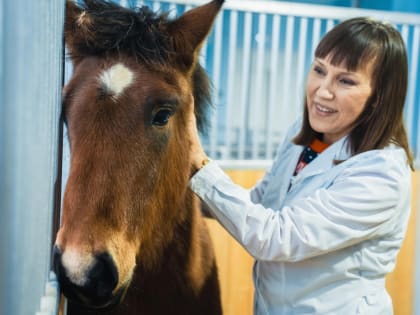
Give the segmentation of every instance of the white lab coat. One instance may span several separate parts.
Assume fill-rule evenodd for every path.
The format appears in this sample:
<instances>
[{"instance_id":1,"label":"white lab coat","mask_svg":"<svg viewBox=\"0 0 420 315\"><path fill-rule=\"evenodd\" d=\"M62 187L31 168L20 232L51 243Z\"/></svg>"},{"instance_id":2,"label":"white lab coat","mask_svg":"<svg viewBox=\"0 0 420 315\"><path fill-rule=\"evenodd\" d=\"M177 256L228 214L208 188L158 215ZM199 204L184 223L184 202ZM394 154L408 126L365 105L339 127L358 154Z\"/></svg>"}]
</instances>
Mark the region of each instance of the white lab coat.
<instances>
[{"instance_id":1,"label":"white lab coat","mask_svg":"<svg viewBox=\"0 0 420 315\"><path fill-rule=\"evenodd\" d=\"M233 184L215 162L209 163L193 176L189 187L209 206L211 213L256 260L253 272L255 291L254 315L315 314L333 314L342 315L353 314L380 315L393 314L391 299L385 289L385 275L394 269L398 252L406 233L410 209L410 171L404 150L393 145L381 150L373 150L350 157L346 137L334 143L309 164L294 178L293 173L303 146L294 145L291 140L300 128L299 122L293 125L278 152L271 169L257 185L250 191ZM345 160L337 165L333 164L335 160Z\"/></svg>"}]
</instances>

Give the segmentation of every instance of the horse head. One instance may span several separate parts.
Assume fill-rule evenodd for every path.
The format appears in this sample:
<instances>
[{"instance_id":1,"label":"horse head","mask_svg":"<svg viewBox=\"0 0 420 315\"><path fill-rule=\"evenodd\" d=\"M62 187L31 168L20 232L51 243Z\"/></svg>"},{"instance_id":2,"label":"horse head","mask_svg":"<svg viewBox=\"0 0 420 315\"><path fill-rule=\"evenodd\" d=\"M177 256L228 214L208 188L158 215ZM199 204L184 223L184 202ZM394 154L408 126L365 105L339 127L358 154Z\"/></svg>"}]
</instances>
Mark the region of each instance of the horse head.
<instances>
[{"instance_id":1,"label":"horse head","mask_svg":"<svg viewBox=\"0 0 420 315\"><path fill-rule=\"evenodd\" d=\"M191 209L185 204L197 202L187 187L191 171L189 158L190 142L186 127L187 114L193 105L199 128L203 127L209 98L209 90L207 77L197 61L199 49L209 32L223 1L217 0L193 9L176 19L169 19L167 15L154 13L145 8L127 9L104 0L85 0L79 5L67 0L66 7L65 40L74 68L71 79L63 91L63 112L67 127L71 153L70 170L63 198L62 218L54 249L54 263L63 291L71 300L93 308L102 308L121 300L131 282L136 266L140 265L145 270L152 270L159 262L170 241L174 239L178 227L182 227L191 213L183 209ZM201 279L191 279L199 288Z\"/></svg>"}]
</instances>

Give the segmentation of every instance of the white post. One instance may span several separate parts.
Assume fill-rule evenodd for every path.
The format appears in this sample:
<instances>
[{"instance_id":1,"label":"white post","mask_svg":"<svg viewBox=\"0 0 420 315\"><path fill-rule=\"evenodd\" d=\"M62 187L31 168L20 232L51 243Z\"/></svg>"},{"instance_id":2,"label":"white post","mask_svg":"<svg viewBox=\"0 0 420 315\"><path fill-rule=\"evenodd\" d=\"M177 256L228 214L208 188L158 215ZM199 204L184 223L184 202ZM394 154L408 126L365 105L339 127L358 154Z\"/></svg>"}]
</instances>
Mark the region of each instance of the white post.
<instances>
[{"instance_id":1,"label":"white post","mask_svg":"<svg viewBox=\"0 0 420 315\"><path fill-rule=\"evenodd\" d=\"M58 151L60 138L59 125L61 102L64 1L39 0L35 1L16 0L14 1L2 1L0 5L0 25L4 28L0 33L0 233L0 314L31 315L44 308L50 298L42 296L51 294L51 285L46 285L49 280L51 245L53 238L53 212L60 188L58 182L59 166Z\"/></svg>"}]
</instances>

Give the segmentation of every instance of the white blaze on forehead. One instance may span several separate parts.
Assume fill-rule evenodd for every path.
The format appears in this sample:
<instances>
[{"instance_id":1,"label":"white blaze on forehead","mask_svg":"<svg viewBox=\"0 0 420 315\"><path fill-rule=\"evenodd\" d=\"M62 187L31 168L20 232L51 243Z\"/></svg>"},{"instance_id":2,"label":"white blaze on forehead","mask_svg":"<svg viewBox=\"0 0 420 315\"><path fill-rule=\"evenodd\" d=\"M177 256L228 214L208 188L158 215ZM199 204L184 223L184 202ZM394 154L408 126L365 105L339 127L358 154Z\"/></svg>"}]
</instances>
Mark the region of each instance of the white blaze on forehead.
<instances>
[{"instance_id":1,"label":"white blaze on forehead","mask_svg":"<svg viewBox=\"0 0 420 315\"><path fill-rule=\"evenodd\" d=\"M126 88L130 86L133 80L134 76L133 72L131 70L121 63L119 63L114 65L110 68L104 71L100 76L100 82L106 89L106 90L112 94L114 98L117 98Z\"/></svg>"},{"instance_id":2,"label":"white blaze on forehead","mask_svg":"<svg viewBox=\"0 0 420 315\"><path fill-rule=\"evenodd\" d=\"M93 260L93 256L90 254L83 255L83 254L77 251L71 250L67 250L63 253L62 258L62 264L66 272L66 274L70 281L77 285L82 286L88 281L87 275L92 265Z\"/></svg>"}]
</instances>

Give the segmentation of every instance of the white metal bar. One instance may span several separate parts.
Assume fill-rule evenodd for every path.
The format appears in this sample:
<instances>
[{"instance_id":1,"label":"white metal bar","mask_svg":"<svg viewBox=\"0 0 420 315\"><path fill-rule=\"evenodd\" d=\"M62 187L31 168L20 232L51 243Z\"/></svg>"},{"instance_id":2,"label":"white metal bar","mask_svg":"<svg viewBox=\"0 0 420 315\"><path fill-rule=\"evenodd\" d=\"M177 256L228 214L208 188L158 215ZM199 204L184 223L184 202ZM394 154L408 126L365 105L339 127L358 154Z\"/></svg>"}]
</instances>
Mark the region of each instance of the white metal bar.
<instances>
[{"instance_id":1,"label":"white metal bar","mask_svg":"<svg viewBox=\"0 0 420 315\"><path fill-rule=\"evenodd\" d=\"M419 50L420 42L420 26L416 26L414 29L413 36L412 52L411 53L412 62L409 83L410 81L412 93L409 96L409 101L413 103L413 107L416 106L415 102L414 98L414 94L419 86L418 81L420 81L417 75L417 69L419 69L419 64L418 64L420 56L420 48ZM420 128L420 113L418 113L418 117L415 121L417 126L417 142L416 155L419 160L420 158L420 134L419 136ZM417 106L420 107L420 100L417 101ZM412 135L414 138L414 125L412 131Z\"/></svg>"},{"instance_id":2,"label":"white metal bar","mask_svg":"<svg viewBox=\"0 0 420 315\"><path fill-rule=\"evenodd\" d=\"M298 100L296 104L300 111L303 108L298 104L302 104L305 84L304 79L305 79L304 75L306 58L306 52L307 34L308 22L307 18L301 18L300 23L299 44L298 48L297 69L297 74L295 94L295 99Z\"/></svg>"},{"instance_id":3,"label":"white metal bar","mask_svg":"<svg viewBox=\"0 0 420 315\"><path fill-rule=\"evenodd\" d=\"M198 59L201 66L205 69L206 69L207 61L207 54L208 44L208 40L206 39L202 45L201 49L200 50ZM193 7L193 4L187 4L185 8L185 12L189 10Z\"/></svg>"},{"instance_id":4,"label":"white metal bar","mask_svg":"<svg viewBox=\"0 0 420 315\"><path fill-rule=\"evenodd\" d=\"M274 109L278 102L277 94L278 86L278 81L277 79L279 71L278 66L279 49L280 31L281 30L280 17L279 15L275 15L273 18L272 34L271 45L271 55L270 60L271 62L269 80L269 94L268 107L266 113L267 128L266 131L266 159L272 159L273 153L273 139L272 120L271 113L273 113Z\"/></svg>"},{"instance_id":5,"label":"white metal bar","mask_svg":"<svg viewBox=\"0 0 420 315\"><path fill-rule=\"evenodd\" d=\"M206 68L207 62L207 50L208 48L207 39L202 46L199 55L199 61L200 65L204 68Z\"/></svg>"},{"instance_id":6,"label":"white metal bar","mask_svg":"<svg viewBox=\"0 0 420 315\"><path fill-rule=\"evenodd\" d=\"M286 38L285 47L284 64L283 73L284 77L283 82L283 96L284 102L281 103L284 109L286 121L286 126L290 121L290 117L297 116L295 115L296 107L291 105L291 79L290 81L291 74L291 70L293 59L293 45L294 23L294 17L288 15L286 25Z\"/></svg>"},{"instance_id":7,"label":"white metal bar","mask_svg":"<svg viewBox=\"0 0 420 315\"><path fill-rule=\"evenodd\" d=\"M230 29L229 40L228 67L227 78L228 78L227 87L227 96L226 113L225 126L226 130L225 139L225 146L224 155L222 155L222 159L226 159L230 157L232 153L231 146L232 137L232 133L234 132L232 124L233 119L232 114L233 108L237 105L235 101L236 95L234 88L235 84L235 68L237 52L237 35L238 15L237 11L230 11L230 24L229 31Z\"/></svg>"},{"instance_id":8,"label":"white metal bar","mask_svg":"<svg viewBox=\"0 0 420 315\"><path fill-rule=\"evenodd\" d=\"M163 4L159 1L154 1L152 5L152 10L155 12L159 12L161 8L161 4Z\"/></svg>"},{"instance_id":9,"label":"white metal bar","mask_svg":"<svg viewBox=\"0 0 420 315\"><path fill-rule=\"evenodd\" d=\"M327 33L329 31L333 28L335 24L333 19L329 18L327 21L326 28Z\"/></svg>"},{"instance_id":10,"label":"white metal bar","mask_svg":"<svg viewBox=\"0 0 420 315\"><path fill-rule=\"evenodd\" d=\"M152 7L153 11L155 12L159 12L161 8L161 2L159 1L154 1Z\"/></svg>"},{"instance_id":11,"label":"white metal bar","mask_svg":"<svg viewBox=\"0 0 420 315\"><path fill-rule=\"evenodd\" d=\"M400 33L403 39L403 40L407 46L408 41L409 29L409 28L408 24L403 24L401 28L401 29Z\"/></svg>"},{"instance_id":12,"label":"white metal bar","mask_svg":"<svg viewBox=\"0 0 420 315\"><path fill-rule=\"evenodd\" d=\"M412 77L414 75L415 77L417 70L413 72L410 68L409 70L409 74L408 87L406 104L405 113L405 121L408 134L408 135L411 141L411 137L413 134L413 124L415 107L414 100L415 89L411 82L415 82ZM401 30L401 35L405 43L408 43L409 30L409 26L405 24L403 24ZM413 60L415 63L414 59Z\"/></svg>"},{"instance_id":13,"label":"white metal bar","mask_svg":"<svg viewBox=\"0 0 420 315\"><path fill-rule=\"evenodd\" d=\"M168 11L168 17L171 18L175 18L177 15L177 4L175 3L170 3Z\"/></svg>"},{"instance_id":14,"label":"white metal bar","mask_svg":"<svg viewBox=\"0 0 420 315\"><path fill-rule=\"evenodd\" d=\"M253 134L252 151L252 158L256 159L258 155L260 140L260 136L264 123L261 123L261 109L255 105L260 103L263 98L263 84L264 56L266 36L266 15L260 13L258 23L259 23L257 39L257 55L255 75L255 82L254 97L253 102L254 106L250 110L252 117L253 121L257 122L257 126L253 126L252 130Z\"/></svg>"},{"instance_id":15,"label":"white metal bar","mask_svg":"<svg viewBox=\"0 0 420 315\"><path fill-rule=\"evenodd\" d=\"M319 18L315 18L314 21L312 36L311 56L311 58L313 58L317 46L320 40L321 25L321 21Z\"/></svg>"},{"instance_id":16,"label":"white metal bar","mask_svg":"<svg viewBox=\"0 0 420 315\"><path fill-rule=\"evenodd\" d=\"M222 43L222 37L223 17L223 13L217 17L215 28L215 36L214 41L215 41L213 53L214 58L213 71L213 75L212 79L214 88L214 104L215 104L211 119L211 127L210 147L209 152L210 156L216 156L217 149L218 135L218 108L220 104L220 79L221 65Z\"/></svg>"},{"instance_id":17,"label":"white metal bar","mask_svg":"<svg viewBox=\"0 0 420 315\"><path fill-rule=\"evenodd\" d=\"M240 103L239 114L241 126L239 129L239 137L238 141L239 159L243 159L244 157L246 136L245 133L246 131L244 127L246 126L246 108L248 96L249 72L251 52L252 20L252 13L248 12L245 15L245 22L243 35L244 37L243 53L242 68L242 77L241 84Z\"/></svg>"}]
</instances>

